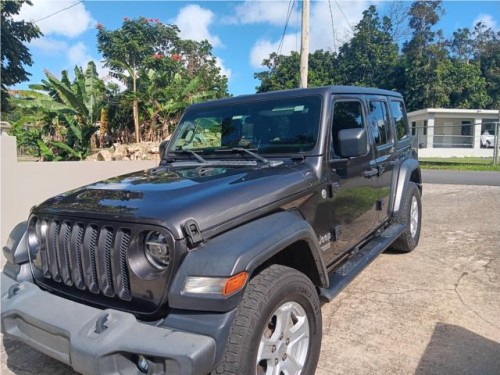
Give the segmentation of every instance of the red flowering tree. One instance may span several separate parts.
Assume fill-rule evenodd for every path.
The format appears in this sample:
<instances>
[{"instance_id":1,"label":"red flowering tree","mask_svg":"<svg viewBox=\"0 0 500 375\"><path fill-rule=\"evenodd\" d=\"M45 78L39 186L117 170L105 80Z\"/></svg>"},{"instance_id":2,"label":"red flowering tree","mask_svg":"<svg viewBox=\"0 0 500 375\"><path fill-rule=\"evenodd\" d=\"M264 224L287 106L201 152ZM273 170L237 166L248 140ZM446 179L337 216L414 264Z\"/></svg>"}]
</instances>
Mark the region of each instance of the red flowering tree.
<instances>
[{"instance_id":1,"label":"red flowering tree","mask_svg":"<svg viewBox=\"0 0 500 375\"><path fill-rule=\"evenodd\" d=\"M227 78L221 75L215 59L212 54L212 47L207 41L199 42L180 39L178 28L174 25L165 25L155 18L147 18L131 19L125 18L122 27L112 32L101 25L98 29L98 48L104 58L104 65L111 69L112 75L123 81L127 86L127 90L121 96L132 105L136 142L143 138L149 140L157 140L167 136L186 106L194 102L227 96Z\"/></svg>"},{"instance_id":2,"label":"red flowering tree","mask_svg":"<svg viewBox=\"0 0 500 375\"><path fill-rule=\"evenodd\" d=\"M179 40L178 34L179 30L176 26L163 24L158 20L142 18L132 19L125 17L121 28L114 30L108 30L101 24L97 25L98 32L97 39L99 52L104 56L104 66L110 68L112 75L124 82L132 94L132 105L136 142L140 142L139 113L139 105L140 95L138 91L140 76L157 65L158 61L167 55L172 55L176 50Z\"/></svg>"}]
</instances>

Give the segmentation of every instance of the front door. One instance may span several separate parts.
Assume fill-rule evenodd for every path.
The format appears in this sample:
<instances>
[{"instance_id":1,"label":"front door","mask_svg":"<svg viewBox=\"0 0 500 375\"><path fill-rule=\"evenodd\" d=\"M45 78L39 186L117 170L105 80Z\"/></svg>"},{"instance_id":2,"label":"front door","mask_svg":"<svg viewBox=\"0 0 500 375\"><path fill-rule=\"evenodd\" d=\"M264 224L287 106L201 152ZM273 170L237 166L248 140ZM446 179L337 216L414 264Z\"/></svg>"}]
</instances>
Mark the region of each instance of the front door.
<instances>
[{"instance_id":1,"label":"front door","mask_svg":"<svg viewBox=\"0 0 500 375\"><path fill-rule=\"evenodd\" d=\"M377 198L376 187L377 168L373 149L369 146L365 155L349 159L347 164L340 164L336 161L343 158L339 154L338 134L341 129L360 128L367 129L367 111L365 102L356 96L335 96L334 101L329 152L329 180L332 192L331 197L328 201L329 206L331 229L331 240L327 245L323 245L324 254L328 264L332 264L347 251L357 245L359 241L375 228L377 220L376 203Z\"/></svg>"}]
</instances>

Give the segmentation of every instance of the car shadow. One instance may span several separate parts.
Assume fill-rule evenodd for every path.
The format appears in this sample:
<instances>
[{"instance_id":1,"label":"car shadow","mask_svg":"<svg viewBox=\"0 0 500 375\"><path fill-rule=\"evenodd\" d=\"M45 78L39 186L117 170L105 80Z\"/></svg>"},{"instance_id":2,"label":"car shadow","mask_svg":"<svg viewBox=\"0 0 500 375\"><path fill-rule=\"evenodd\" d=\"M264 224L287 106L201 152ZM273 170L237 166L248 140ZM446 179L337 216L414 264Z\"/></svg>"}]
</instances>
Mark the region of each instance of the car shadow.
<instances>
[{"instance_id":1,"label":"car shadow","mask_svg":"<svg viewBox=\"0 0 500 375\"><path fill-rule=\"evenodd\" d=\"M459 326L441 323L437 323L430 342L421 358L415 373L417 375L446 374L462 375L469 374L493 375L500 374L500 342L496 342L483 337Z\"/></svg>"}]
</instances>

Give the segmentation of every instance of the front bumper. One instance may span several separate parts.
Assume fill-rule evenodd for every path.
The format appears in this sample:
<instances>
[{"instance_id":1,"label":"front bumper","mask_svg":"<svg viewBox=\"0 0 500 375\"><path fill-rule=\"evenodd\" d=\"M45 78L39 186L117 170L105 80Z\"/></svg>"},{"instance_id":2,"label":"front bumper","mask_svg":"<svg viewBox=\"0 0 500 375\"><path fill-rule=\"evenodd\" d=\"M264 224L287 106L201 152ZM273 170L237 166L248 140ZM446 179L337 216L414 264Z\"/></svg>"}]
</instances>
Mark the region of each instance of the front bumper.
<instances>
[{"instance_id":1,"label":"front bumper","mask_svg":"<svg viewBox=\"0 0 500 375\"><path fill-rule=\"evenodd\" d=\"M208 374L214 365L216 348L215 340L208 336L177 331L140 322L132 314L110 309L101 310L59 297L44 291L34 284L29 282L19 283L2 273L1 278L1 315L2 331L7 337L17 339L50 356L73 367L76 371L85 374L140 374L136 365L139 354L147 358L149 366L148 374Z\"/></svg>"}]
</instances>

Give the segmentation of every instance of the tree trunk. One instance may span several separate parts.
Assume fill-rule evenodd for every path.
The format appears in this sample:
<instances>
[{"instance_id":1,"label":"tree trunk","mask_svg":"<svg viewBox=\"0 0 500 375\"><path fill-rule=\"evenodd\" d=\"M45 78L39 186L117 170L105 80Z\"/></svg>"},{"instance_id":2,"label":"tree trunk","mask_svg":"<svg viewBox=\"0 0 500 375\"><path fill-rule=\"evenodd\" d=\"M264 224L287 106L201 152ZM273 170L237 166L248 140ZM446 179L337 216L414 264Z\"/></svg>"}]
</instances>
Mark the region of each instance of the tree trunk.
<instances>
[{"instance_id":1,"label":"tree trunk","mask_svg":"<svg viewBox=\"0 0 500 375\"><path fill-rule=\"evenodd\" d=\"M135 134L136 143L140 143L140 135L139 122L138 105L138 101L136 95L136 69L134 66L133 75L133 90L134 94L133 107L133 115Z\"/></svg>"},{"instance_id":2,"label":"tree trunk","mask_svg":"<svg viewBox=\"0 0 500 375\"><path fill-rule=\"evenodd\" d=\"M134 97L133 104L133 117L134 121L135 137L136 143L139 143L140 141L140 131L139 127L138 108L138 100L135 98Z\"/></svg>"}]
</instances>

